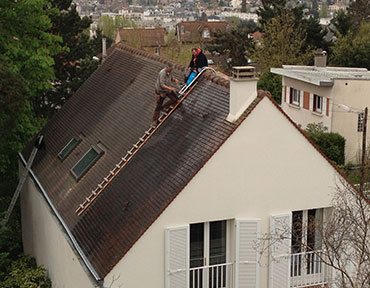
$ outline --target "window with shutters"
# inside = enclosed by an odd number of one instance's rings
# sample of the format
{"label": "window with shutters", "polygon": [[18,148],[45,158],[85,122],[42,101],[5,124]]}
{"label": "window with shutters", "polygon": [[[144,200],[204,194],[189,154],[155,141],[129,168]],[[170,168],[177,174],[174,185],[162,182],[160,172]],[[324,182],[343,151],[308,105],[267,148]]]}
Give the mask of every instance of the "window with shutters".
{"label": "window with shutters", "polygon": [[258,252],[256,246],[258,234],[260,234],[260,219],[245,220],[226,220],[197,223],[182,227],[170,228],[166,230],[166,288],[238,288],[258,288],[259,273]]}

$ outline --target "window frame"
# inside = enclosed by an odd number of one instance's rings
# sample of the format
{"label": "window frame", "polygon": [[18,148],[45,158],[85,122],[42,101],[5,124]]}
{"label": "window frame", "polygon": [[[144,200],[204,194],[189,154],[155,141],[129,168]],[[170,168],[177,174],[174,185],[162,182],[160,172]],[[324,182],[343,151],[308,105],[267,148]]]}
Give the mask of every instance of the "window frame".
{"label": "window frame", "polygon": [[[323,112],[323,96],[322,96],[315,94],[314,93],[313,102],[313,111],[317,113],[322,114]],[[319,106],[321,107],[318,107]]]}
{"label": "window frame", "polygon": [[[290,90],[290,104],[294,105],[298,107],[300,107],[300,100],[301,96],[300,98],[301,91],[297,89],[291,87]],[[293,98],[297,97],[297,99],[296,100]]]}
{"label": "window frame", "polygon": [[[60,151],[57,156],[62,161],[66,159],[79,144],[82,140],[81,139],[77,137],[73,137]],[[63,152],[71,145],[74,140],[76,141],[75,143],[63,157]]]}
{"label": "window frame", "polygon": [[[70,172],[74,177],[76,181],[79,181],[88,171],[99,159],[104,153],[104,151],[98,147],[94,145],[88,149],[88,150],[77,162],[70,170]],[[82,169],[81,173],[77,174],[74,170],[80,163],[93,149],[97,154],[89,164],[83,169]]]}
{"label": "window frame", "polygon": [[206,39],[210,39],[211,37],[210,30],[209,28],[205,28],[202,32],[202,38]]}

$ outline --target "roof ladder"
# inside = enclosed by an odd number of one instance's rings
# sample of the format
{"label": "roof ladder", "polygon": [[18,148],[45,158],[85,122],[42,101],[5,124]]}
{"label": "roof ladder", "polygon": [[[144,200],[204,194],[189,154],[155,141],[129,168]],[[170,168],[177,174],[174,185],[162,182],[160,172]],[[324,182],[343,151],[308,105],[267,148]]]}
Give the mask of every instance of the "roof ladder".
{"label": "roof ladder", "polygon": [[200,76],[206,71],[208,70],[215,73],[214,69],[208,67],[204,67],[196,76],[193,80],[189,85],[185,85],[180,89],[179,94],[179,100],[174,106],[170,106],[170,110],[162,114],[159,118],[159,124],[154,127],[152,126],[147,130],[144,133],[138,140],[131,148],[124,157],[122,157],[118,164],[117,163],[112,171],[105,177],[104,177],[102,182],[98,184],[96,188],[91,192],[90,196],[86,197],[84,202],[79,205],[75,212],[80,216],[93,202],[102,192],[107,186],[115,177],[128,163],[148,140],[159,128],[163,123],[176,109],[183,101],[196,85]]}

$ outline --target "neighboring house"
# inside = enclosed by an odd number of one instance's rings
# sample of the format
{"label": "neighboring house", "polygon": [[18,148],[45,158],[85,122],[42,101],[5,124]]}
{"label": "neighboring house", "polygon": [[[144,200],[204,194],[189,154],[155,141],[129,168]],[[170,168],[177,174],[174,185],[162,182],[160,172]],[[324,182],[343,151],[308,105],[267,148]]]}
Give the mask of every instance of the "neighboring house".
{"label": "neighboring house", "polygon": [[[362,117],[364,108],[370,106],[370,72],[364,68],[326,67],[326,55],[316,56],[316,62],[315,66],[297,66],[283,65],[283,68],[272,68],[271,72],[283,76],[282,81],[282,102],[281,107],[296,123],[301,125],[303,129],[310,123],[317,123],[321,122],[327,127],[329,132],[333,132],[338,133],[346,138],[345,155],[345,162],[359,163],[362,144]],[[351,108],[355,113],[350,113],[340,109],[341,105],[345,105]]]}
{"label": "neighboring house", "polygon": [[[167,60],[120,43],[110,55],[46,126],[42,131],[47,147],[38,153],[21,197],[24,252],[36,257],[37,263],[45,266],[54,287],[128,287],[177,288],[185,287],[242,288],[290,288],[330,283],[330,272],[312,252],[308,252],[297,243],[306,241],[314,251],[320,251],[321,244],[309,222],[324,223],[328,219],[333,188],[342,177],[339,172],[265,92],[257,93],[257,80],[253,75],[253,67],[236,67],[230,80],[211,75],[204,77],[183,102],[123,168],[122,159],[149,127],[155,106],[154,86],[158,72],[166,65]],[[265,252],[261,238],[269,232],[278,238],[271,242],[269,256]],[[81,204],[92,197],[98,197],[81,215],[76,214]],[[292,241],[289,235],[297,227],[306,227]],[[175,65],[174,74],[181,78],[185,66]],[[32,142],[21,155],[22,161],[29,158]]]}
{"label": "neighboring house", "polygon": [[167,46],[166,41],[167,43],[167,31],[163,28],[146,27],[148,28],[118,28],[118,32],[116,38],[115,43],[118,43],[122,41],[129,45],[133,47],[139,48],[152,53],[156,55],[161,55],[163,47]]}
{"label": "neighboring house", "polygon": [[176,33],[178,41],[185,43],[196,43],[213,40],[215,35],[215,33],[219,33],[224,32],[230,29],[230,25],[225,21],[214,21],[210,22],[194,21],[185,21],[177,24],[176,27]]}

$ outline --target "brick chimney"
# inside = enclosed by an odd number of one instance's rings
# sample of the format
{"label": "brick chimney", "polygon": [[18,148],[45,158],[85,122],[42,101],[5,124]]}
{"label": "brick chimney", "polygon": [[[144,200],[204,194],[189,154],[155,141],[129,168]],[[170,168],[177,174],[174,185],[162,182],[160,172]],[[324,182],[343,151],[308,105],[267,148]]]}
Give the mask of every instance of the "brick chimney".
{"label": "brick chimney", "polygon": [[317,67],[326,67],[327,65],[327,52],[320,49],[316,51],[315,50],[314,59],[314,66]]}
{"label": "brick chimney", "polygon": [[236,66],[238,67],[233,67],[232,74],[230,78],[230,95],[229,114],[226,121],[232,122],[236,121],[254,100],[257,96],[257,83],[258,79],[255,76],[255,67],[251,66]]}

